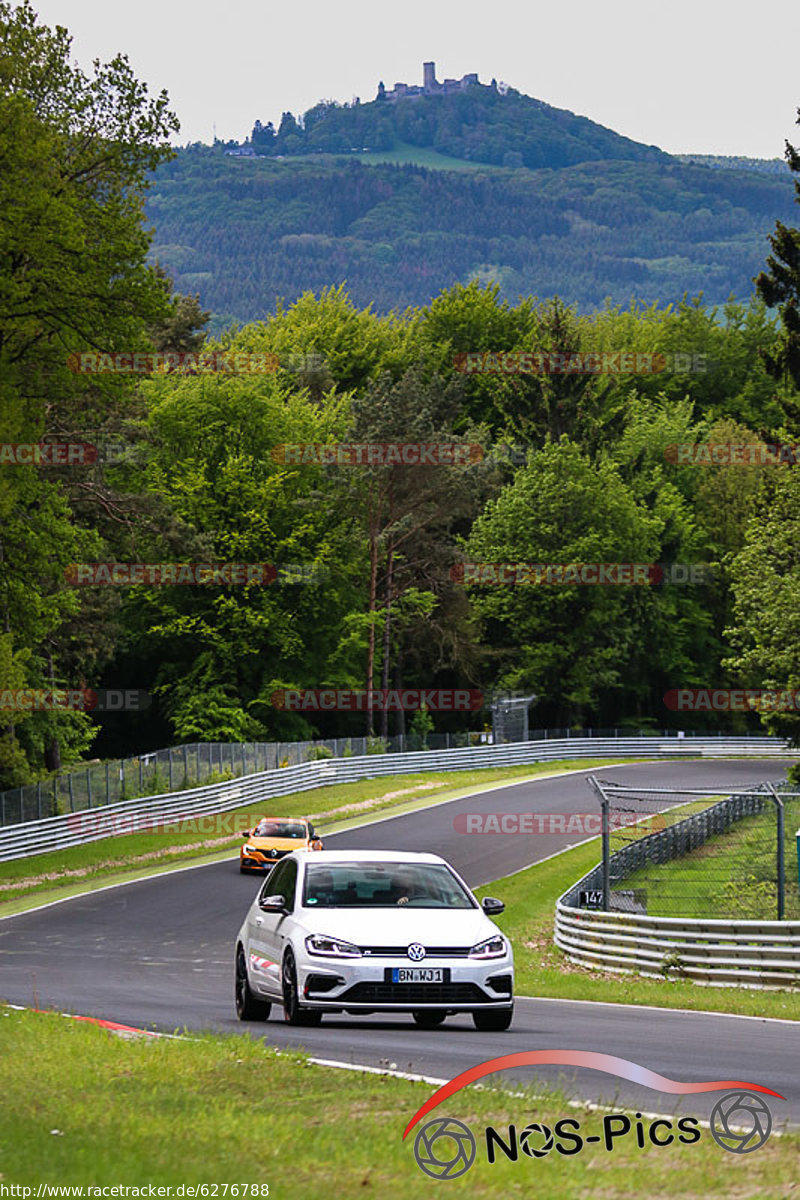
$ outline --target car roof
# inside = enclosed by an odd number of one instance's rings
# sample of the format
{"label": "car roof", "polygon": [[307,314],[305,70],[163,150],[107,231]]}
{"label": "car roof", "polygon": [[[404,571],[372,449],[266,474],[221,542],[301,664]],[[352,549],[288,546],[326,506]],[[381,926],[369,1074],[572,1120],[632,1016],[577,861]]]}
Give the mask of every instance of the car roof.
{"label": "car roof", "polygon": [[329,863],[333,865],[338,862],[390,863],[414,863],[431,865],[445,863],[444,859],[435,854],[388,850],[338,850],[306,851],[294,851],[297,857],[312,863]]}
{"label": "car roof", "polygon": [[304,817],[292,816],[293,817],[264,815],[256,818],[255,825],[259,824],[262,821],[272,821],[288,823],[295,822],[308,824],[308,819]]}

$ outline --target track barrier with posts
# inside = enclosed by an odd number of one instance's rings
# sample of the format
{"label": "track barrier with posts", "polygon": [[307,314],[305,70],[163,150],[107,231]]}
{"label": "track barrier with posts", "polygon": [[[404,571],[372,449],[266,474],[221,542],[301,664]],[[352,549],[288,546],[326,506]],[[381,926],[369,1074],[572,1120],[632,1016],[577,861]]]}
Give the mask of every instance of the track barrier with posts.
{"label": "track barrier with posts", "polygon": [[587,740],[597,742],[613,739],[615,746],[645,738],[652,746],[665,740],[675,753],[711,755],[715,744],[721,753],[783,753],[783,741],[758,735],[733,738],[722,735],[638,732],[616,729],[536,729],[524,737],[512,736],[484,731],[398,735],[384,739],[377,737],[345,737],[314,741],[257,743],[202,743],[186,744],[101,763],[91,763],[29,785],[0,792],[0,828],[137,798],[164,794],[320,760],[484,747],[492,745],[568,741],[571,758],[582,754],[574,748]]}
{"label": "track barrier with posts", "polygon": [[718,799],[709,793],[629,788],[590,777],[590,783],[601,801],[602,861],[563,895],[556,904],[555,942],[573,961],[611,971],[631,971],[664,977],[674,974],[697,982],[763,987],[792,987],[800,985],[800,896],[786,885],[785,858],[788,843],[786,814],[800,815],[800,790],[786,783],[769,783]]}
{"label": "track barrier with posts", "polygon": [[[353,782],[372,777],[420,772],[470,770],[589,758],[618,758],[669,759],[677,757],[792,757],[792,752],[782,740],[767,737],[682,739],[674,737],[554,738],[521,743],[319,759],[209,784],[203,787],[82,808],[30,821],[10,823],[0,830],[0,862],[112,836],[122,817],[136,817],[151,823],[217,814],[249,805],[259,805],[285,795],[332,784]],[[77,819],[81,812],[87,815],[83,821]]]}

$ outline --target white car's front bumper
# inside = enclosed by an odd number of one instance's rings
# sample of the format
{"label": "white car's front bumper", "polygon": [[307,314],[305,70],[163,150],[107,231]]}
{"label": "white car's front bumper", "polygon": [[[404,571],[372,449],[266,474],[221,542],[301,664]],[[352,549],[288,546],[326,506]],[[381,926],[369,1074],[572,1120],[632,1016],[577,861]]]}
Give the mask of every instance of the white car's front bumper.
{"label": "white car's front bumper", "polygon": [[[298,983],[303,1006],[331,1011],[386,1011],[405,1012],[429,1008],[453,1011],[472,1011],[477,1008],[509,1008],[513,1001],[513,955],[509,951],[502,957],[482,960],[466,957],[427,957],[422,963],[412,963],[407,956],[368,956],[332,960],[328,957],[305,955],[298,965]],[[442,982],[394,982],[393,971],[415,967],[442,970]]]}

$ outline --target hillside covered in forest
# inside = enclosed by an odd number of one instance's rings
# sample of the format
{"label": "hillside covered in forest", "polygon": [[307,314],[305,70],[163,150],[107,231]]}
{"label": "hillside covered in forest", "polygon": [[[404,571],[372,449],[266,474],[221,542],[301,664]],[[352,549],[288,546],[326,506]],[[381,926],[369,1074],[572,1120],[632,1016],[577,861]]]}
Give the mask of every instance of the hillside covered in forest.
{"label": "hillside covered in forest", "polygon": [[767,238],[777,219],[791,220],[793,192],[788,175],[687,164],[665,156],[639,161],[623,158],[586,161],[558,168],[481,167],[463,162],[464,169],[433,169],[439,151],[410,147],[402,165],[333,155],[283,159],[230,156],[220,147],[193,146],[158,168],[147,201],[147,217],[155,232],[151,256],[168,270],[178,291],[196,294],[213,315],[212,331],[264,316],[281,297],[289,303],[306,291],[345,283],[355,303],[382,313],[427,303],[444,288],[473,279],[498,283],[502,298],[559,296],[588,312],[609,298],[616,304],[667,302],[701,294],[712,304],[749,296],[768,249]]}

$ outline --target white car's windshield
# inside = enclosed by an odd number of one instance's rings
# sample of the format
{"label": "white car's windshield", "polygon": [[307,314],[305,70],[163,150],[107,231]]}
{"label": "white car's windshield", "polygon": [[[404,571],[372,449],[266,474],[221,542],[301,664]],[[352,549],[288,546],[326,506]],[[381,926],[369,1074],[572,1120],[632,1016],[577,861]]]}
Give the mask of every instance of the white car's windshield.
{"label": "white car's windshield", "polygon": [[465,909],[477,907],[474,900],[445,864],[401,863],[338,862],[331,864],[309,864],[306,869],[303,892],[303,905],[308,907],[331,908],[383,908],[401,906],[420,908],[448,908]]}
{"label": "white car's windshield", "polygon": [[263,837],[305,839],[307,835],[306,826],[300,822],[269,820],[264,819],[254,828],[252,836]]}

